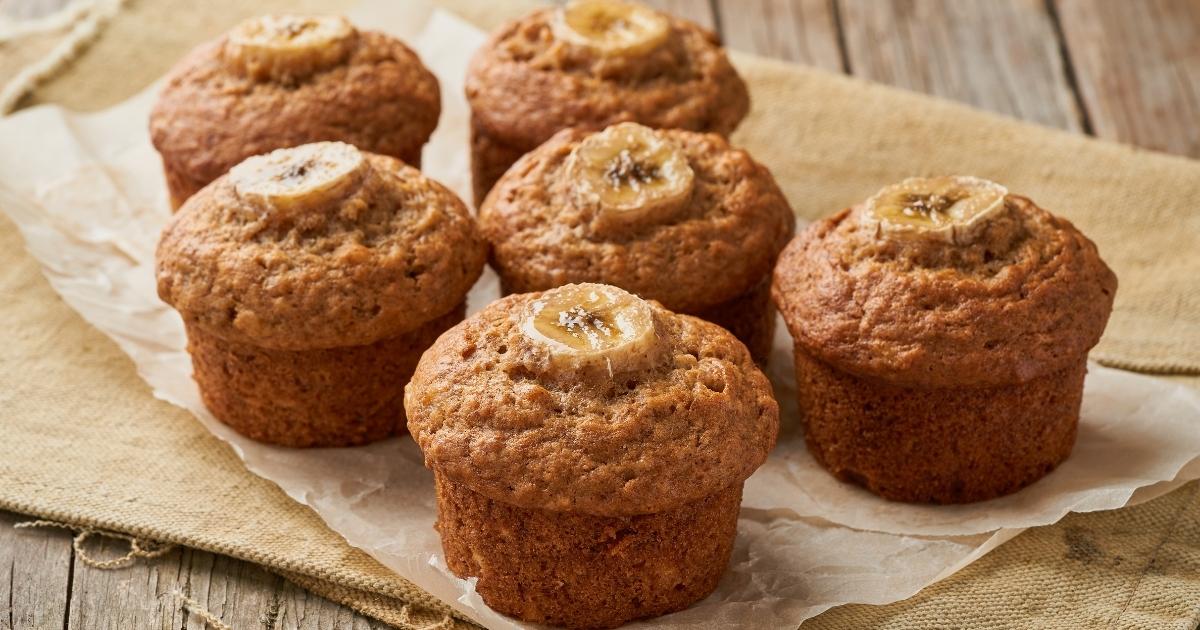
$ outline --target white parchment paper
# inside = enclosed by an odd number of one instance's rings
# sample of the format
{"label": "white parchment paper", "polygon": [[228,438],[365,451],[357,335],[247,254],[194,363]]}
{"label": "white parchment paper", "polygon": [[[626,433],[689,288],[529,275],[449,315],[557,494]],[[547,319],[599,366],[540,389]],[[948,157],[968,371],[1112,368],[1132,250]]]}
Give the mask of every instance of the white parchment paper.
{"label": "white parchment paper", "polygon": [[[146,123],[156,87],[117,106],[98,114],[78,115],[45,105],[0,120],[0,208],[15,221],[51,283],[67,303],[121,346],[158,397],[191,410],[214,434],[231,444],[250,470],[279,484],[294,499],[312,507],[346,540],[489,628],[524,627],[486,608],[469,582],[447,571],[436,532],[432,480],[413,441],[399,437],[361,448],[297,450],[268,446],[245,439],[214,420],[200,403],[178,315],[156,298],[152,258],[159,230],[170,215],[159,163],[149,142]],[[791,626],[841,603],[886,603],[902,599],[965,566],[1027,527],[1052,523],[1068,512],[1110,509],[1163,494],[1200,474],[1200,398],[1195,391],[1148,377],[1093,366],[1087,379],[1079,439],[1072,458],[1049,477],[1010,497],[968,506],[912,506],[887,502],[824,474],[807,453],[797,425],[789,339],[780,325],[770,372],[785,415],[779,445],[765,466],[748,481],[731,567],[714,595],[684,611],[635,625],[669,628],[751,628]],[[483,33],[450,15],[419,4],[366,0],[350,15],[359,26],[390,32],[408,41],[441,79],[444,115],[424,157],[425,171],[469,199],[467,112],[461,82],[469,55],[483,41]],[[468,308],[473,313],[499,294],[494,276],[489,271],[471,293]]]}

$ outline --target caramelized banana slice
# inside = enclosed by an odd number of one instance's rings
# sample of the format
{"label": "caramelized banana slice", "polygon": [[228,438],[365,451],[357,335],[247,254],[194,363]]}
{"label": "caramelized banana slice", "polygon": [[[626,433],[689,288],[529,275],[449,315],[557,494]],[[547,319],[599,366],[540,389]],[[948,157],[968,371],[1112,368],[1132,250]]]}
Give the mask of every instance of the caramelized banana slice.
{"label": "caramelized banana slice", "polygon": [[339,16],[312,16],[277,15],[253,18],[243,22],[229,33],[225,55],[241,66],[250,77],[260,80],[269,78],[284,82],[290,82],[341,62],[349,53],[356,31],[346,18]]}
{"label": "caramelized banana slice", "polygon": [[575,148],[567,159],[566,172],[574,187],[575,201],[583,206],[594,205],[599,207],[601,223],[615,226],[657,220],[690,201],[694,182],[694,173],[683,150],[659,132],[635,123],[620,123],[588,137]]}
{"label": "caramelized banana slice", "polygon": [[521,324],[522,333],[548,349],[552,365],[572,369],[600,367],[610,374],[643,368],[653,363],[657,345],[657,336],[653,310],[647,302],[621,289],[608,285],[587,283],[567,285],[547,291],[531,304]]}
{"label": "caramelized banana slice", "polygon": [[559,39],[590,48],[605,56],[640,56],[655,49],[667,40],[670,30],[670,22],[666,16],[642,5],[618,0],[573,0],[556,12],[552,25],[553,34]]}
{"label": "caramelized banana slice", "polygon": [[882,189],[866,202],[865,211],[868,217],[877,222],[884,234],[936,239],[955,244],[966,244],[972,241],[989,219],[1004,207],[1008,189],[994,182],[970,176],[944,176],[928,178],[910,178]]}
{"label": "caramelized banana slice", "polygon": [[339,142],[319,142],[275,151],[270,153],[249,158],[231,169],[229,175],[238,195],[254,204],[289,213],[317,207],[349,196],[360,184],[369,166],[361,152],[352,145]]}

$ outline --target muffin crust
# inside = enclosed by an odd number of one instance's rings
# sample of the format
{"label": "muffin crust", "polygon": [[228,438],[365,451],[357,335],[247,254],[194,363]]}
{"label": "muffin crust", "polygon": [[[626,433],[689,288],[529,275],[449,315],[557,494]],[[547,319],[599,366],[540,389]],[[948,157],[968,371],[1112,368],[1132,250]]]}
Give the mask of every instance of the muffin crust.
{"label": "muffin crust", "polygon": [[778,254],[793,234],[795,219],[789,205],[767,169],[717,135],[666,129],[656,132],[680,147],[693,173],[693,192],[684,205],[662,220],[614,228],[604,223],[599,206],[577,202],[576,179],[569,174],[568,162],[572,151],[592,134],[580,129],[567,129],[520,159],[498,183],[479,209],[480,228],[491,245],[490,260],[507,292],[537,291],[577,282],[597,282],[615,285],[649,299],[657,300],[669,309],[702,317],[731,329],[761,364],[769,354],[774,320],[769,294],[770,273]]}
{"label": "muffin crust", "polygon": [[1116,277],[1100,259],[1094,244],[1064,219],[1052,215],[1022,196],[1008,195],[1004,215],[990,222],[982,236],[971,245],[949,248],[921,240],[882,239],[862,218],[861,207],[849,209],[811,225],[781,253],[772,293],[797,344],[817,358],[853,374],[910,386],[937,387],[1018,383],[1067,368],[1096,344],[1107,321],[1116,288]]}
{"label": "muffin crust", "polygon": [[551,23],[555,10],[549,7],[502,26],[473,57],[466,80],[466,94],[482,130],[508,144],[533,148],[561,129],[576,126],[599,128],[620,121],[635,121],[652,127],[689,129],[729,135],[749,110],[748,90],[728,60],[716,36],[691,22],[671,17],[671,32],[665,44],[645,56],[630,58],[600,56],[586,47],[558,40],[552,33]]}
{"label": "muffin crust", "polygon": [[247,157],[306,143],[327,140],[343,141],[368,151],[392,156],[419,167],[421,148],[433,132],[440,113],[440,93],[436,78],[423,65],[417,55],[400,41],[380,33],[359,30],[344,62],[291,82],[252,78],[226,58],[228,35],[192,50],[171,72],[150,117],[151,140],[162,157],[175,207]]}
{"label": "muffin crust", "polygon": [[422,360],[405,392],[409,428],[425,455],[426,465],[444,477],[493,500],[518,507],[605,516],[625,516],[665,511],[719,492],[748,477],[764,460],[773,446],[778,428],[778,410],[767,379],[754,365],[746,349],[722,328],[692,317],[676,315],[653,303],[665,359],[651,368],[588,381],[553,378],[549,352],[520,331],[520,318],[537,293],[504,297],[441,336]]}
{"label": "muffin crust", "polygon": [[326,207],[294,215],[265,212],[241,199],[227,175],[220,178],[187,203],[164,230],[157,252],[158,295],[178,310],[188,324],[230,340],[276,349],[303,350],[367,344],[413,330],[456,307],[481,273],[486,248],[464,204],[446,188],[392,157],[366,154],[372,169],[354,192]]}

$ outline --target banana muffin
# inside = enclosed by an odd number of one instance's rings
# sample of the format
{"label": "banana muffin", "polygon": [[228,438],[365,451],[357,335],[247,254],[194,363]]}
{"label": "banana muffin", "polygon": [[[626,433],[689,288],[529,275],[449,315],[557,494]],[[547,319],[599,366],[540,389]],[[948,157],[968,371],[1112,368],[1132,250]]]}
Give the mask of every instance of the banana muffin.
{"label": "banana muffin", "polygon": [[487,250],[464,203],[447,189],[394,158],[368,153],[344,143],[321,142],[280,150],[247,159],[190,198],[164,228],[156,254],[157,294],[179,312],[185,322],[196,380],[205,404],[218,419],[251,439],[289,446],[348,446],[380,439],[405,429],[402,393],[397,385],[406,382],[423,351],[443,332],[463,319],[466,293],[481,273]]}
{"label": "banana muffin", "polygon": [[466,81],[466,92],[472,112],[471,132],[472,170],[476,206],[481,202],[496,180],[522,155],[548,140],[556,131],[570,127],[600,129],[616,122],[631,121],[662,128],[678,128],[729,135],[750,109],[747,88],[730,63],[716,35],[691,22],[672,17],[639,4],[617,0],[574,0],[561,7],[543,9],[500,27],[472,59]]}
{"label": "banana muffin", "polygon": [[150,118],[151,141],[161,155],[173,208],[247,157],[316,141],[342,141],[372,152],[394,157],[419,168],[421,151],[436,126],[440,111],[439,83],[414,52],[399,41],[381,33],[356,30],[344,17],[275,15],[247,20],[225,35],[192,51],[170,72]]}
{"label": "banana muffin", "polygon": [[768,382],[738,340],[719,327],[699,319],[674,313],[610,285],[581,284],[502,298],[442,335],[423,357],[405,393],[409,427],[435,477],[439,530],[448,565],[457,576],[478,578],[476,589],[491,608],[526,621],[578,628],[604,628],[681,609],[711,593],[727,566],[735,536],[743,481],[764,462],[777,437],[779,411]]}
{"label": "banana muffin", "polygon": [[1075,440],[1088,352],[1099,340],[1111,310],[1117,282],[1092,243],[1071,224],[993,182],[971,177],[913,178],[885,188],[864,203],[809,226],[784,251],[774,274],[773,295],[793,336],[800,408],[809,450],[837,479],[860,484],[886,499],[911,502],[958,503],[985,500],[1016,491],[1046,475],[1069,456]]}
{"label": "banana muffin", "polygon": [[481,229],[491,246],[490,260],[507,292],[531,292],[574,282],[604,282],[660,302],[670,310],[694,315],[724,326],[745,343],[756,360],[764,364],[770,350],[775,317],[770,298],[770,275],[777,256],[794,232],[795,216],[768,170],[718,135],[678,130],[654,130],[635,123],[619,123],[597,133],[568,128],[519,160],[497,184],[478,211]]}

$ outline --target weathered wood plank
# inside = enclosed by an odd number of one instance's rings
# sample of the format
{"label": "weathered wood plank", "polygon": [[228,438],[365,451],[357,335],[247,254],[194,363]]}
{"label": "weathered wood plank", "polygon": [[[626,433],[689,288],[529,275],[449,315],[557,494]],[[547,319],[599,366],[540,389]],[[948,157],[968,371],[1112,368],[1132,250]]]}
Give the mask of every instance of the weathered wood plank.
{"label": "weathered wood plank", "polygon": [[[849,69],[854,75],[925,93],[941,96],[1037,123],[1077,131],[1084,127],[1066,72],[1052,19],[1042,0],[838,0]],[[1123,47],[1112,47],[1113,54],[1124,54]]]}
{"label": "weathered wood plank", "polygon": [[1091,0],[1057,0],[1055,5],[1078,86],[1094,132],[1097,136],[1177,154],[1200,157],[1200,3],[1196,0],[1146,0],[1135,2]]}
{"label": "weathered wood plank", "polygon": [[13,525],[30,518],[7,512],[0,512],[0,606],[7,609],[0,616],[0,630],[26,630],[63,627],[70,589],[72,556],[71,535],[64,530],[48,529],[14,529]]}
{"label": "weathered wood plank", "polygon": [[725,44],[731,48],[761,55],[810,65],[836,72],[844,72],[843,56],[839,41],[835,6],[833,0],[716,0]]}
{"label": "weathered wood plank", "polygon": [[[184,611],[181,602],[172,594],[177,588],[233,628],[263,628],[271,630],[305,630],[320,629],[385,630],[388,626],[306,591],[254,564],[183,547],[156,559],[140,560],[132,566],[111,570],[91,568],[72,552],[72,533],[57,529],[13,529],[14,524],[31,518],[0,511],[0,600],[8,609],[0,611],[0,630],[39,630],[53,628],[100,630],[150,629],[171,630],[208,630],[201,619]],[[124,542],[94,536],[84,547],[93,558],[105,559],[123,556],[128,549]]]}
{"label": "weathered wood plank", "polygon": [[712,7],[709,0],[643,0],[644,3],[666,12],[695,22],[713,31],[718,31],[718,27]]}

